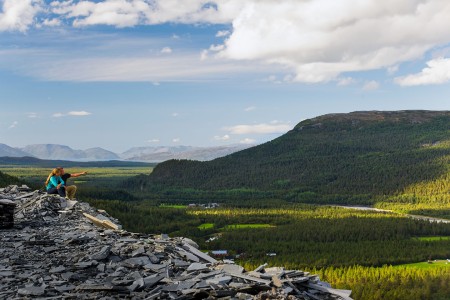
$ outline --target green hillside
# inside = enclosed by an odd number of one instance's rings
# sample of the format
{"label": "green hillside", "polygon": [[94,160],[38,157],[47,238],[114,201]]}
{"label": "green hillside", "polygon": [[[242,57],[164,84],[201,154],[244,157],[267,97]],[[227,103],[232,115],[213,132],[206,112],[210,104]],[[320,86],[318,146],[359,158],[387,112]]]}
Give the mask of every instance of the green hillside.
{"label": "green hillside", "polygon": [[17,177],[11,176],[7,174],[0,172],[0,188],[4,187],[8,185],[15,184],[21,184],[21,182]]}
{"label": "green hillside", "polygon": [[190,197],[245,198],[278,197],[291,201],[319,203],[350,203],[369,204],[377,201],[450,203],[450,111],[418,111],[376,112],[378,111],[343,114],[331,114],[303,121],[286,134],[270,142],[208,162],[172,160],[159,164],[149,176],[141,176],[127,183],[142,191],[152,192],[169,197]]}

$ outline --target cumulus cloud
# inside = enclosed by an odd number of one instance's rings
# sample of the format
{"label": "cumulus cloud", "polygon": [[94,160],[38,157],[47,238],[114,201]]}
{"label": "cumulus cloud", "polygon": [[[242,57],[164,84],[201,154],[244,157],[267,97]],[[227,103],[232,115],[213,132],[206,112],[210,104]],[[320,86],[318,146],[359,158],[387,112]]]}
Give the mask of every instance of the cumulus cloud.
{"label": "cumulus cloud", "polygon": [[379,88],[380,84],[376,81],[372,80],[373,81],[368,81],[364,84],[363,89],[365,91],[370,91],[377,90]]}
{"label": "cumulus cloud", "polygon": [[254,139],[246,138],[242,140],[239,142],[242,144],[252,144],[256,143],[256,140]]}
{"label": "cumulus cloud", "polygon": [[61,20],[56,18],[52,18],[54,19],[44,19],[42,23],[42,25],[50,27],[55,27],[61,25]]}
{"label": "cumulus cloud", "polygon": [[97,25],[108,25],[118,27],[172,23],[194,24],[205,23],[231,25],[230,31],[224,30],[217,32],[216,36],[225,38],[223,44],[213,45],[207,50],[201,53],[201,59],[206,60],[210,51],[218,58],[241,61],[247,60],[252,62],[275,64],[283,67],[286,73],[294,74],[288,81],[314,83],[338,80],[344,73],[381,69],[386,69],[392,73],[402,62],[420,59],[427,51],[450,43],[450,2],[446,0],[398,0],[394,3],[390,0],[367,0],[363,1],[351,0],[285,0],[281,2],[273,0],[192,0],[188,1],[170,0],[91,0],[53,1],[49,3],[42,0],[4,0],[0,20],[0,30],[13,30],[26,31],[37,19],[42,25],[55,26],[62,22],[78,27]]}
{"label": "cumulus cloud", "polygon": [[178,117],[179,115],[179,113],[177,112],[175,112],[170,115],[173,117]]}
{"label": "cumulus cloud", "polygon": [[175,138],[171,140],[173,141],[171,142],[176,143],[178,143],[182,140],[179,138]]}
{"label": "cumulus cloud", "polygon": [[419,85],[440,84],[450,82],[450,58],[441,58],[443,57],[431,60],[427,62],[427,67],[417,74],[413,74],[402,77],[396,77],[395,80],[396,83],[402,86],[415,86]]}
{"label": "cumulus cloud", "polygon": [[16,30],[24,32],[33,24],[35,15],[42,10],[42,0],[4,0],[0,14],[0,31]]}
{"label": "cumulus cloud", "polygon": [[254,106],[250,106],[246,108],[243,110],[247,112],[255,110],[257,108]]}
{"label": "cumulus cloud", "polygon": [[7,128],[11,129],[15,128],[18,124],[18,121],[15,121]]}
{"label": "cumulus cloud", "polygon": [[71,112],[64,113],[58,112],[53,114],[52,116],[58,118],[68,116],[87,116],[92,114],[92,113],[85,111],[69,111]]}
{"label": "cumulus cloud", "polygon": [[422,0],[401,0],[393,2],[388,0],[368,0],[364,1],[344,0],[329,1],[325,0],[300,1],[296,0],[277,1],[251,0],[245,2],[241,11],[233,20],[233,32],[225,42],[225,49],[219,53],[223,57],[240,60],[257,60],[289,66],[295,73],[294,81],[314,83],[333,80],[343,73],[384,68],[406,61],[421,58],[424,53],[436,46],[450,43],[450,2],[443,0],[426,1]]}
{"label": "cumulus cloud", "polygon": [[102,1],[81,1],[77,2],[71,1],[54,1],[52,7],[52,13],[64,15],[68,18],[73,18],[73,25],[78,26],[101,25],[111,25],[119,27],[128,27],[137,25],[154,24],[159,24],[168,22],[192,24],[201,22],[212,23],[227,23],[232,21],[232,17],[240,6],[235,3],[227,3],[221,0],[217,1],[195,0],[186,1],[172,0],[156,0],[152,1],[138,0],[106,0]]}
{"label": "cumulus cloud", "polygon": [[267,134],[280,133],[284,133],[292,129],[289,124],[276,122],[277,123],[268,123],[270,124],[265,123],[252,125],[238,125],[229,127],[225,127],[224,130],[229,131],[230,134],[242,135],[245,134]]}
{"label": "cumulus cloud", "polygon": [[226,141],[230,139],[230,136],[227,134],[223,136],[214,136],[214,140],[222,141]]}

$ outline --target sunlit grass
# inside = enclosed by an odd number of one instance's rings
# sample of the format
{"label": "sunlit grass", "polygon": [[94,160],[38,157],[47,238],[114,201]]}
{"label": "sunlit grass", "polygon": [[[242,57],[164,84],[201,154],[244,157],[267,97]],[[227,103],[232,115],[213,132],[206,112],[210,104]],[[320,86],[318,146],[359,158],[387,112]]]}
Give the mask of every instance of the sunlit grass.
{"label": "sunlit grass", "polygon": [[159,207],[164,208],[170,208],[183,209],[187,208],[187,205],[183,205],[171,204],[163,204],[159,205]]}
{"label": "sunlit grass", "polygon": [[214,228],[214,224],[212,223],[204,223],[200,225],[197,228],[201,230],[213,229]]}
{"label": "sunlit grass", "polygon": [[246,229],[250,228],[254,229],[269,228],[276,227],[270,224],[232,224],[224,227],[222,229],[228,230],[241,229]]}
{"label": "sunlit grass", "polygon": [[450,240],[450,236],[430,236],[426,237],[417,237],[413,238],[416,239],[420,241],[432,242],[437,241],[443,241]]}
{"label": "sunlit grass", "polygon": [[[76,179],[70,179],[69,184],[92,185],[110,185],[141,174],[149,174],[153,169],[149,167],[71,167],[69,168],[65,168],[66,173],[78,173],[86,171],[88,173]],[[15,176],[28,183],[40,185],[44,182],[49,174],[52,170],[51,168],[37,167],[13,166],[0,166],[0,171],[9,175]]]}
{"label": "sunlit grass", "polygon": [[442,267],[449,268],[450,268],[450,262],[449,262],[446,260],[433,260],[429,263],[430,262],[421,262],[415,263],[405,264],[394,266],[395,268],[400,267],[407,267],[423,269],[442,268]]}

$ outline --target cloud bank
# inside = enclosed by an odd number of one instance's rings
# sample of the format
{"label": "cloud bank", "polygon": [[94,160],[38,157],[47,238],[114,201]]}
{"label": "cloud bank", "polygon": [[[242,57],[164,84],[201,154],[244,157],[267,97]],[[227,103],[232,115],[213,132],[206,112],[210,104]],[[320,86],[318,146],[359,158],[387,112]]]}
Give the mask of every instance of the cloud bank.
{"label": "cloud bank", "polygon": [[[0,14],[0,31],[11,30],[25,31],[32,26],[58,26],[61,20],[75,27],[106,25],[122,28],[127,27],[168,23],[195,24],[202,23],[231,25],[230,31],[217,32],[217,36],[224,39],[222,44],[214,45],[208,50],[219,58],[233,60],[245,60],[284,66],[291,73],[290,80],[299,82],[314,83],[338,80],[342,73],[382,69],[391,70],[403,62],[420,59],[430,50],[450,43],[450,2],[446,0],[339,0],[286,0],[281,2],[274,0],[192,0],[188,1],[164,0],[53,1],[49,3],[38,0],[4,0]],[[402,85],[423,84],[445,82],[429,75],[429,68],[433,74],[440,72],[434,62],[430,61],[428,67],[418,74],[395,81]],[[203,52],[202,57],[208,56]]]}

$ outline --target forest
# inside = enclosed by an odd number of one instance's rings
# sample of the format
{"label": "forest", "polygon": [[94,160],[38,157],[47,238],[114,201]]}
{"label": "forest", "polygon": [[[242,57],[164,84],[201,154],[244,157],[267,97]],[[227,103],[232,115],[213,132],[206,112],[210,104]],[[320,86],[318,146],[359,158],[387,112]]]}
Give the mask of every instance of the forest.
{"label": "forest", "polygon": [[301,122],[292,130],[280,137],[264,144],[211,161],[205,162],[182,160],[171,160],[157,165],[151,174],[138,176],[127,181],[122,187],[156,195],[169,200],[208,201],[215,199],[222,201],[237,199],[255,199],[274,198],[301,203],[329,203],[372,205],[379,202],[422,203],[435,203],[447,205],[450,203],[450,112],[409,111],[405,112],[372,112],[325,116]]}

